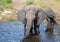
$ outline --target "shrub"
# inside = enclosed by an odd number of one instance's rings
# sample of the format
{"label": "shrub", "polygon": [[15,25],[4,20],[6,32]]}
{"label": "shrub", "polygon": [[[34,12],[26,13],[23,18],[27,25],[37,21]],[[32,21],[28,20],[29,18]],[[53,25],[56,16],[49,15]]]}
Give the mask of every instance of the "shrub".
{"label": "shrub", "polygon": [[12,2],[11,0],[0,0],[0,10],[4,8],[4,7]]}
{"label": "shrub", "polygon": [[26,5],[30,5],[34,4],[34,1],[28,1],[27,0]]}

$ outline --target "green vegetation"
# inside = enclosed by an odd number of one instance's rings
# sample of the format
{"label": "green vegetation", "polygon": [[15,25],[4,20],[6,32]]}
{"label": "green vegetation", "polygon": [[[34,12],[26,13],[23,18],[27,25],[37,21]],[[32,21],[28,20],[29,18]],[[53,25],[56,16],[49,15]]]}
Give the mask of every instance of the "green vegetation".
{"label": "green vegetation", "polygon": [[0,10],[3,10],[6,6],[7,5],[11,3],[13,1],[9,0],[0,0]]}
{"label": "green vegetation", "polygon": [[33,4],[33,2],[29,1],[31,2],[28,2],[25,4],[29,5]]}
{"label": "green vegetation", "polygon": [[[13,7],[12,0],[0,0],[0,19],[1,17],[0,21],[10,21],[17,20],[16,15],[14,12]],[[2,15],[2,13],[5,14],[3,12],[7,10],[9,11],[13,11],[9,14],[10,13],[5,13],[8,15]],[[14,14],[14,15],[13,16],[13,14]]]}
{"label": "green vegetation", "polygon": [[3,0],[3,2],[5,2],[7,4],[13,2],[10,0]]}
{"label": "green vegetation", "polygon": [[26,1],[25,5],[30,5],[34,4],[34,0],[29,0],[31,1]]}
{"label": "green vegetation", "polygon": [[[60,16],[60,13],[59,12],[60,12],[59,10],[60,10],[60,0],[27,0],[22,4],[22,6],[29,6],[29,5],[34,5],[41,8],[44,9],[49,7],[49,8],[52,8],[54,12],[56,13],[56,16],[58,18]],[[13,20],[16,20],[16,16],[15,16],[16,15],[15,12],[13,12],[13,11],[16,11],[14,10],[13,3],[12,3],[12,0],[0,0],[0,17],[2,17],[2,20],[14,21]],[[12,13],[3,17],[1,16],[1,13],[3,13],[4,12],[4,10],[9,10],[12,11]],[[20,3],[19,0],[14,0],[14,2],[17,1],[18,4],[16,4],[17,5]],[[20,6],[17,6],[18,9]],[[11,15],[11,14],[15,14],[15,15]],[[15,5],[15,4],[14,5]],[[10,16],[9,15],[10,15]],[[12,19],[13,18],[13,19]],[[1,19],[0,20],[1,20]]]}

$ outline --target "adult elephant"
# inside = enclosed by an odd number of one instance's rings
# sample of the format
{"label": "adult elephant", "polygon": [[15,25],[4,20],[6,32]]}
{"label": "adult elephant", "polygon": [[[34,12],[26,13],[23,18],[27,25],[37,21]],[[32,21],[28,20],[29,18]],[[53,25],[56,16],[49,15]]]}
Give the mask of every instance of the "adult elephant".
{"label": "adult elephant", "polygon": [[[47,27],[46,32],[49,31],[53,31],[54,26],[56,23],[55,17],[56,17],[54,12],[51,8],[47,8],[44,12],[42,9],[39,9],[35,16],[34,21],[34,28],[35,34],[39,34],[39,27],[40,25],[43,21],[44,20],[46,19],[48,23],[47,22]],[[32,32],[32,28],[33,29],[32,27],[30,32]]]}
{"label": "adult elephant", "polygon": [[[36,31],[37,31],[36,27],[35,26],[37,25],[40,25],[43,21],[44,19],[45,21],[46,16],[45,11],[44,11],[40,8],[36,7],[32,5],[27,7],[26,7],[20,10],[17,14],[17,16],[18,20],[22,22],[25,26],[24,31],[25,29],[25,36],[29,35],[30,31],[30,30],[32,26],[35,27],[35,32]],[[34,25],[34,21],[37,17],[37,21],[36,25],[35,25]],[[39,27],[40,26],[38,26],[38,27]]]}

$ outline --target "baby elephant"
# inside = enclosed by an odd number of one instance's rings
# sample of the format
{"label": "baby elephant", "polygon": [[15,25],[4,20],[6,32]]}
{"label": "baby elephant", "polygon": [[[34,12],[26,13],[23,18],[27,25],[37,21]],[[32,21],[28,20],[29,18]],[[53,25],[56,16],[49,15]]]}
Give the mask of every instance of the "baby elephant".
{"label": "baby elephant", "polygon": [[46,14],[47,14],[47,18],[46,19],[48,23],[47,26],[46,32],[49,31],[53,31],[54,25],[57,24],[55,18],[55,13],[51,10],[53,9],[49,8],[45,10]]}

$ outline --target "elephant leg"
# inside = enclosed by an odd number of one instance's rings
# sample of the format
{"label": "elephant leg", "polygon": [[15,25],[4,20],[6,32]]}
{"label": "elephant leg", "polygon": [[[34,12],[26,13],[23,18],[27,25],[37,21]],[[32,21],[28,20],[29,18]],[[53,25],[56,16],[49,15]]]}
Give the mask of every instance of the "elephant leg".
{"label": "elephant leg", "polygon": [[38,31],[37,29],[38,33],[40,33],[39,29],[39,25],[37,25],[37,26]]}
{"label": "elephant leg", "polygon": [[34,25],[34,29],[35,35],[38,35],[40,33],[39,29],[39,25]]}
{"label": "elephant leg", "polygon": [[54,32],[53,31],[54,26],[53,23],[50,23],[49,30],[50,31]]}
{"label": "elephant leg", "polygon": [[52,25],[54,24],[50,22],[47,27],[46,32],[51,31],[53,31],[54,26]]}
{"label": "elephant leg", "polygon": [[37,15],[34,19],[34,29],[35,35],[39,34],[39,25],[37,25]]}
{"label": "elephant leg", "polygon": [[37,34],[37,29],[36,25],[34,25],[34,30],[36,36]]}
{"label": "elephant leg", "polygon": [[24,36],[26,34],[26,30],[27,20],[26,18],[22,21],[24,21]]}
{"label": "elephant leg", "polygon": [[33,34],[33,25],[32,25],[30,30],[30,34]]}
{"label": "elephant leg", "polygon": [[47,27],[45,31],[46,32],[50,31],[49,30],[50,22],[46,21],[49,23],[47,23]]}

